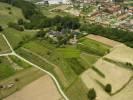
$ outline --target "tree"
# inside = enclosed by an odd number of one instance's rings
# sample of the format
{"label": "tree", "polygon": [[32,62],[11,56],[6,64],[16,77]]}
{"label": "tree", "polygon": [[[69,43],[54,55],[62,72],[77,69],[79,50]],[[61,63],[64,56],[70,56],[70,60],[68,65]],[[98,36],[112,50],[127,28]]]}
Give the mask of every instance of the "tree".
{"label": "tree", "polygon": [[24,23],[23,19],[19,19],[18,21],[18,25],[23,25]]}
{"label": "tree", "polygon": [[89,90],[88,95],[89,100],[95,100],[96,96],[96,92],[95,92],[94,88],[93,88]]}
{"label": "tree", "polygon": [[38,31],[36,36],[38,37],[42,37],[41,38],[45,36],[46,32],[42,29],[39,31]]}
{"label": "tree", "polygon": [[4,30],[3,29],[1,25],[0,28],[0,32]]}
{"label": "tree", "polygon": [[111,84],[107,84],[105,87],[105,91],[109,93],[111,93],[112,89],[112,88]]}

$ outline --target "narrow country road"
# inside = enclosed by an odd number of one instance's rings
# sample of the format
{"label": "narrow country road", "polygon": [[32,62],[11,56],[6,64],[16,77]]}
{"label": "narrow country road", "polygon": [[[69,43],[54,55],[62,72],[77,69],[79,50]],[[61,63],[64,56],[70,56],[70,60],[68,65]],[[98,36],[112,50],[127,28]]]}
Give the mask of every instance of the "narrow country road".
{"label": "narrow country road", "polygon": [[[56,85],[60,93],[63,97],[65,100],[70,100],[68,98],[63,91],[60,86],[58,82],[54,76],[54,75],[47,71],[43,69],[35,64],[34,64],[31,62],[22,57],[16,53],[15,52],[9,42],[4,34],[2,34],[3,37],[7,43],[10,48],[12,52],[10,53],[4,54],[0,54],[0,56],[6,56],[13,55],[17,57],[23,61],[33,66],[38,69],[39,69],[47,74],[52,78]],[[52,63],[52,65],[53,65],[53,64]],[[55,65],[54,64],[54,66],[55,66]]]}

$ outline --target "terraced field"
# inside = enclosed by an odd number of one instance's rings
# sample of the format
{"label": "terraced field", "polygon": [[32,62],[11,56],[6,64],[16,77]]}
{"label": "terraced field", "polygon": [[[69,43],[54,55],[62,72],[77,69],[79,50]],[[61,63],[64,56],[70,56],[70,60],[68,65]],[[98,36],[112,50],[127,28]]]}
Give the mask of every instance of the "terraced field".
{"label": "terraced field", "polygon": [[[84,72],[81,76],[81,78],[86,85],[88,89],[93,88],[95,88],[97,94],[97,98],[95,99],[102,100],[132,100],[131,97],[132,99],[131,85],[133,78],[132,61],[133,49],[128,47],[124,45],[118,45],[110,50],[110,53],[109,53],[103,57],[98,60],[94,65],[93,63],[93,67]],[[104,89],[107,84],[111,84],[112,88],[112,90],[111,94],[108,94]],[[125,93],[124,95],[122,94]],[[130,86],[130,90],[129,88]]]}

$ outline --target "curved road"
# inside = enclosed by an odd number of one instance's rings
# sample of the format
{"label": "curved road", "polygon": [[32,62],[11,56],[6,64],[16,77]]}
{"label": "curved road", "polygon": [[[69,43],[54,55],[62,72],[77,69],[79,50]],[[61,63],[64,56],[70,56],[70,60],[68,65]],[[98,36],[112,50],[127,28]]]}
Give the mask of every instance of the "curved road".
{"label": "curved road", "polygon": [[4,34],[2,34],[3,37],[6,41],[12,52],[10,53],[4,54],[0,54],[0,56],[4,56],[13,55],[17,57],[27,63],[39,69],[49,75],[54,81],[60,93],[64,98],[66,100],[70,100],[68,98],[63,91],[60,86],[58,82],[54,76],[54,75],[47,71],[34,64],[22,57],[16,53],[15,52],[9,42]]}

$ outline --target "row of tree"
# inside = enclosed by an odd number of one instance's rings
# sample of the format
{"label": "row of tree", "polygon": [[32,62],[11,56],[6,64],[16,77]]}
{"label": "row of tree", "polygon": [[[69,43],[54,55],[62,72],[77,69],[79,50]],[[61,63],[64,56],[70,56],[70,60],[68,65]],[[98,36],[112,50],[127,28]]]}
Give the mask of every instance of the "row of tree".
{"label": "row of tree", "polygon": [[107,27],[106,28],[101,26],[102,25],[90,24],[86,23],[88,24],[83,24],[80,28],[81,31],[85,31],[91,34],[93,34],[103,36],[108,38],[114,40],[121,42],[131,47],[133,47],[133,32],[122,30],[117,28],[113,28]]}

